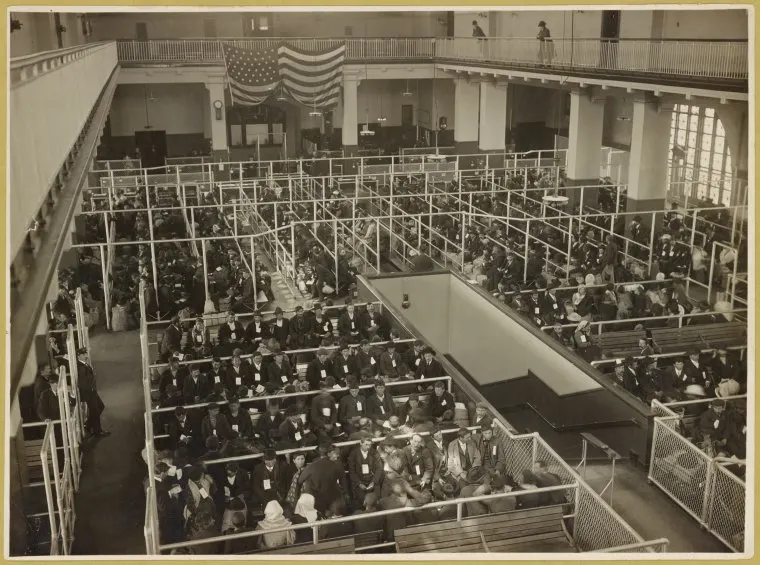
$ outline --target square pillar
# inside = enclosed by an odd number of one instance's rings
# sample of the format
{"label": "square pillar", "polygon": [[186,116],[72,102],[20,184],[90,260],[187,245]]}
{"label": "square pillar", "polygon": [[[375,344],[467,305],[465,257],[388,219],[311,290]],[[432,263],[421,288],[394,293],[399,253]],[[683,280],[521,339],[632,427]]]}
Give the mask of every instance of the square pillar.
{"label": "square pillar", "polygon": [[[604,120],[604,99],[594,103],[590,91],[582,90],[574,90],[570,96],[570,113],[568,139],[568,147],[566,159],[567,186],[589,186],[598,185],[600,181],[601,154]],[[598,190],[592,189],[584,189],[583,194],[583,205],[597,206]],[[568,193],[572,207],[580,204],[581,190],[575,190]]]}
{"label": "square pillar", "polygon": [[358,89],[359,81],[357,77],[352,75],[344,74],[343,85],[343,102],[342,106],[343,112],[342,135],[342,142],[344,150],[349,151],[358,147]]}
{"label": "square pillar", "polygon": [[480,84],[476,82],[471,82],[464,79],[455,79],[455,86],[454,138],[457,154],[473,154],[478,152],[480,97]]}
{"label": "square pillar", "polygon": [[228,151],[228,146],[224,84],[222,83],[205,83],[205,87],[209,94],[208,103],[209,113],[211,121],[211,144],[212,154],[217,151],[224,152]]}
{"label": "square pillar", "polygon": [[633,108],[631,144],[628,175],[628,188],[627,211],[640,211],[661,210],[665,208],[665,199],[668,188],[668,164],[670,152],[669,146],[671,130],[672,106],[662,107],[657,100],[634,100]]}
{"label": "square pillar", "polygon": [[480,151],[504,151],[505,147],[507,108],[507,86],[483,82],[480,86],[479,146]]}

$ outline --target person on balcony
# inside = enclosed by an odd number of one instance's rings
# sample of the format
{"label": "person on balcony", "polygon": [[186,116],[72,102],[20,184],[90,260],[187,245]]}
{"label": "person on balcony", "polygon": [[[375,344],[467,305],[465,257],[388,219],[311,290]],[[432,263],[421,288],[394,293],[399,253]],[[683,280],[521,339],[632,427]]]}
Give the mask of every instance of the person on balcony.
{"label": "person on balcony", "polygon": [[537,37],[539,41],[539,66],[550,66],[553,58],[554,58],[554,46],[551,37],[551,33],[545,22],[543,20],[538,23],[539,31]]}
{"label": "person on balcony", "polygon": [[472,33],[472,37],[482,39],[486,37],[486,35],[478,23],[477,20],[473,20],[472,23],[473,32]]}

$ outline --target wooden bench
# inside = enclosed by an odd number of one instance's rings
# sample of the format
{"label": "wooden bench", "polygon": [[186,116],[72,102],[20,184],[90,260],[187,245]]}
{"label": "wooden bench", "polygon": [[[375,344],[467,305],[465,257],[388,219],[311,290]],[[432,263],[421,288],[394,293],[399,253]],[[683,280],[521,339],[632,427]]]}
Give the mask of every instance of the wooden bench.
{"label": "wooden bench", "polygon": [[[717,343],[728,345],[739,345],[746,342],[747,329],[745,324],[740,322],[728,322],[724,323],[687,326],[680,328],[656,328],[651,330],[653,339],[664,353],[682,350],[690,345],[714,347]],[[645,331],[625,331],[623,332],[607,332],[600,335],[592,336],[592,340],[606,353],[618,357],[641,354],[637,341],[645,337]]]}
{"label": "wooden bench", "polygon": [[433,552],[437,553],[462,552],[548,552],[557,553],[574,551],[563,524],[563,507],[558,505],[514,511],[465,519],[459,522],[453,520],[410,527],[395,531],[396,548],[398,553],[418,553]]}
{"label": "wooden bench", "polygon": [[28,478],[30,482],[37,482],[42,481],[44,477],[43,472],[43,466],[40,454],[41,448],[42,450],[43,439],[37,439],[33,440],[24,440],[24,446],[26,465],[28,473]]}
{"label": "wooden bench", "polygon": [[298,544],[277,549],[258,552],[259,553],[268,555],[301,554],[353,554],[355,549],[355,543],[354,536],[332,539],[316,543]]}

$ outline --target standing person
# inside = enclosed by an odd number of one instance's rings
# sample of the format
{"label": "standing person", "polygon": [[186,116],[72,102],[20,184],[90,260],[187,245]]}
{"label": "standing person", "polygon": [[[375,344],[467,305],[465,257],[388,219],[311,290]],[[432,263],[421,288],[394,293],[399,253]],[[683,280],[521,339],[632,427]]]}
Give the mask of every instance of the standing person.
{"label": "standing person", "polygon": [[551,37],[551,32],[544,21],[538,22],[539,31],[536,38],[539,40],[539,65],[544,66],[550,66],[554,55],[554,46]]}
{"label": "standing person", "polygon": [[78,387],[81,400],[87,404],[88,410],[88,414],[86,424],[86,432],[92,435],[100,437],[110,435],[110,432],[102,429],[100,418],[105,406],[97,391],[95,375],[93,370],[89,363],[86,348],[80,348],[77,352],[77,361]]}
{"label": "standing person", "polygon": [[473,28],[472,36],[481,40],[486,37],[485,33],[479,25],[477,21],[478,20],[473,20],[472,23],[472,30]]}

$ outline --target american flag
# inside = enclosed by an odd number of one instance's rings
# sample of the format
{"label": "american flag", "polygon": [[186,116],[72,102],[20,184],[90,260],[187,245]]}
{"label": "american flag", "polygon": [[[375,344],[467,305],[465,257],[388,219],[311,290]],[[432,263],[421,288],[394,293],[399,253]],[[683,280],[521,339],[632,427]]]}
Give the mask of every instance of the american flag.
{"label": "american flag", "polygon": [[223,47],[228,80],[233,103],[250,106],[261,104],[275,92],[280,83],[277,47],[254,50],[244,49],[225,44]]}
{"label": "american flag", "polygon": [[259,105],[278,92],[288,96],[297,102],[306,106],[327,109],[335,105],[340,98],[345,57],[345,42],[320,51],[305,51],[285,42],[275,47],[252,50],[224,45],[225,62],[233,102],[245,105]]}
{"label": "american flag", "polygon": [[346,45],[342,43],[320,51],[305,51],[285,43],[280,46],[278,51],[282,91],[298,102],[311,107],[324,108],[329,108],[337,104],[341,94]]}

